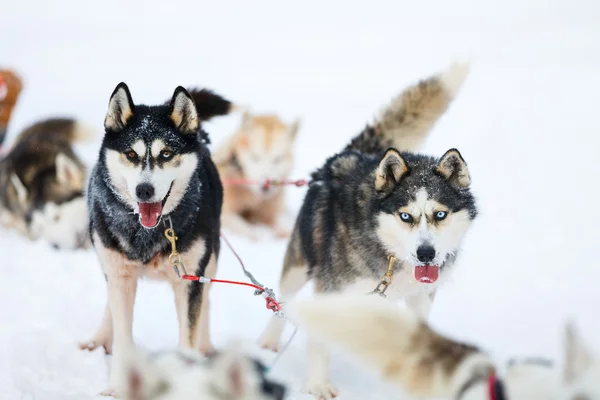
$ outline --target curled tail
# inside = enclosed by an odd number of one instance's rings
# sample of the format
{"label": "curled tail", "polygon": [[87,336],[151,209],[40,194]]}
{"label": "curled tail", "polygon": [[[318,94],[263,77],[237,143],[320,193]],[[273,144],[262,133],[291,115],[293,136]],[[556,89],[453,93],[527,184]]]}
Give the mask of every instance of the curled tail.
{"label": "curled tail", "polygon": [[468,73],[468,66],[464,64],[454,64],[448,70],[421,81],[407,88],[386,107],[372,125],[368,125],[344,150],[353,150],[368,154],[381,153],[391,146],[401,151],[414,151],[419,148],[436,122],[444,113],[458,92]]}
{"label": "curled tail", "polygon": [[201,121],[207,121],[214,117],[226,115],[233,111],[235,107],[233,103],[219,95],[207,89],[197,89],[193,88],[187,90],[192,97],[196,105],[198,116]]}

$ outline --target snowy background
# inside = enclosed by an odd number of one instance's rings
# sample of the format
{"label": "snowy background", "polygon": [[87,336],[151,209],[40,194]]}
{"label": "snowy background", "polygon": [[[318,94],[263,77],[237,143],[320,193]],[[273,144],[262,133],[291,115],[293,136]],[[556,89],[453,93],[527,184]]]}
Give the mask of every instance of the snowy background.
{"label": "snowy background", "polygon": [[[467,240],[452,281],[440,290],[430,320],[437,329],[458,338],[475,341],[501,362],[518,355],[541,355],[563,359],[560,351],[562,323],[568,318],[576,320],[590,344],[600,352],[600,322],[598,318],[600,267],[598,256],[600,209],[598,205],[600,73],[600,2],[589,0],[388,2],[260,1],[205,2],[149,1],[135,3],[119,1],[79,2],[4,1],[0,10],[0,66],[16,68],[26,84],[9,129],[9,142],[25,126],[43,117],[70,115],[101,129],[109,96],[119,81],[128,83],[135,102],[156,103],[169,99],[176,85],[209,87],[234,101],[251,106],[255,111],[275,111],[287,120],[302,117],[294,177],[305,177],[363,127],[386,102],[406,85],[447,67],[454,60],[471,60],[473,69],[460,95],[432,133],[424,151],[438,156],[451,147],[458,147],[468,162],[481,213]],[[90,338],[99,325],[106,298],[100,267],[93,251],[56,252],[43,243],[31,243],[11,232],[0,229],[0,399],[91,399],[106,386],[108,360],[100,352],[79,352],[76,342]],[[254,342],[270,316],[260,299],[238,287],[214,286],[212,332],[217,347],[236,337]],[[175,347],[178,328],[169,284],[143,281],[138,290],[133,334],[140,345],[153,349]],[[386,399],[399,397],[340,353],[334,356],[331,377],[342,393],[341,399]],[[266,284],[276,287],[286,242],[267,236],[258,244],[228,235],[250,269]],[[291,399],[312,398],[299,392],[305,376],[305,336],[300,334],[272,373],[292,386]],[[205,126],[216,145],[238,126],[238,115],[218,119]],[[220,278],[243,279],[233,255],[224,247],[218,273]],[[96,141],[77,148],[90,167],[96,160],[100,135]],[[299,208],[305,189],[289,188],[289,213],[292,218]],[[268,363],[274,355],[261,353]],[[310,296],[310,286],[300,295]]]}

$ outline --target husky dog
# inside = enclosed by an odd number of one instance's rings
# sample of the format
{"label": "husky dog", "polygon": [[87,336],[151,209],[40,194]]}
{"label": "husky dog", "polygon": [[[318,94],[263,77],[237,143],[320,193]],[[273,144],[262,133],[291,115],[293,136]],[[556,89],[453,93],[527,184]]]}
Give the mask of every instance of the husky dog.
{"label": "husky dog", "polygon": [[21,80],[12,70],[0,70],[0,151],[4,141],[8,126],[12,113],[23,87]]}
{"label": "husky dog", "polygon": [[87,172],[84,165],[74,152],[72,145],[77,141],[88,140],[92,137],[91,130],[75,120],[66,118],[40,121],[24,130],[17,138],[5,158],[0,161],[0,223],[7,227],[14,229],[33,240],[41,239],[50,243],[56,248],[74,249],[89,247],[89,240],[86,205],[83,193],[85,186]]}
{"label": "husky dog", "polygon": [[118,385],[126,400],[184,400],[193,399],[216,400],[283,400],[287,389],[282,385],[265,377],[265,366],[259,361],[244,355],[236,346],[229,346],[226,350],[204,358],[195,352],[182,349],[173,352],[146,354],[134,349],[126,356],[123,376],[119,377]]}
{"label": "husky dog", "polygon": [[[467,72],[466,66],[456,65],[443,74],[437,75],[408,88],[390,103],[373,126],[368,126],[340,153],[330,158],[321,169],[316,171],[296,222],[284,260],[280,284],[281,298],[284,302],[292,296],[310,279],[314,279],[317,292],[353,291],[367,294],[378,288],[392,299],[405,298],[408,305],[423,318],[427,316],[438,286],[453,263],[464,235],[477,213],[474,199],[469,189],[470,180],[467,166],[458,150],[451,149],[439,159],[424,155],[401,153],[398,149],[411,151],[417,148],[440,116],[444,113],[462,84]],[[328,354],[318,343],[311,343],[308,352],[309,362],[308,391],[321,399],[335,397],[336,392],[327,379]],[[261,347],[277,351],[285,322],[274,317],[260,339]]]}
{"label": "husky dog", "polygon": [[[563,370],[557,370],[552,362],[536,359],[511,362],[503,379],[496,378],[496,369],[491,359],[475,346],[458,342],[436,332],[409,310],[400,310],[392,304],[370,296],[333,295],[290,304],[287,309],[288,315],[311,334],[329,344],[340,348],[355,356],[385,379],[397,385],[412,398],[430,397],[463,400],[486,400],[492,398],[499,400],[527,400],[532,399],[563,400],[600,399],[600,360],[589,351],[572,324],[567,324],[565,332],[565,360]],[[496,397],[490,397],[490,390],[495,391]]]}
{"label": "husky dog", "polygon": [[[212,350],[209,334],[209,321],[208,286],[180,279],[168,259],[173,247],[165,236],[165,227],[172,227],[177,238],[176,249],[188,273],[214,278],[220,246],[220,217],[222,205],[222,185],[206,144],[208,136],[201,128],[201,122],[215,116],[227,114],[231,106],[230,102],[207,90],[187,92],[182,86],[177,88],[168,104],[153,106],[135,104],[126,83],[120,83],[111,95],[104,124],[105,132],[97,163],[92,172],[88,189],[89,231],[107,282],[108,301],[100,329],[92,340],[80,346],[91,351],[101,345],[109,353],[113,346],[113,329],[115,347],[113,366],[120,364],[121,351],[134,346],[132,335],[133,310],[138,277],[145,276],[169,281],[174,291],[179,327],[179,346],[207,352]],[[118,372],[112,367],[109,388],[104,394],[114,394],[114,379]]]}
{"label": "husky dog", "polygon": [[288,125],[275,115],[255,115],[245,112],[242,118],[241,125],[236,133],[214,153],[214,159],[224,184],[224,200],[222,222],[224,227],[252,239],[258,239],[252,224],[259,223],[269,226],[278,237],[289,237],[289,229],[282,225],[280,218],[285,207],[284,188],[280,186],[268,186],[257,184],[244,185],[234,182],[245,180],[257,182],[263,182],[269,179],[279,180],[289,178],[293,165],[293,145],[299,126],[299,120]]}

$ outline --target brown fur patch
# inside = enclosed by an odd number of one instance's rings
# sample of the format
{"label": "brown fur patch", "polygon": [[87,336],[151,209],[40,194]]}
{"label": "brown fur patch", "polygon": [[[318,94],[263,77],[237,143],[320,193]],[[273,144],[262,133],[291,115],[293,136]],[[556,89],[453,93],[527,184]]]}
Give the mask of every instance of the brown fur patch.
{"label": "brown fur patch", "polygon": [[0,79],[5,82],[7,89],[6,97],[0,102],[1,105],[0,110],[0,129],[6,129],[12,113],[23,87],[21,79],[16,74],[16,73],[10,70],[0,70]]}

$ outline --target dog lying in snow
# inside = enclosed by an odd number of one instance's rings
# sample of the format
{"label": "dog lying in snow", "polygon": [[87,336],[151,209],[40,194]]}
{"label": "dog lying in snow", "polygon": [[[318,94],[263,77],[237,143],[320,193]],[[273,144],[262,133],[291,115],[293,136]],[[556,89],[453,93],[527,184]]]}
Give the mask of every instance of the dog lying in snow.
{"label": "dog lying in snow", "polygon": [[182,349],[168,353],[146,354],[136,349],[132,350],[125,359],[119,383],[119,392],[123,394],[125,400],[189,400],[193,399],[212,400],[283,400],[286,390],[284,386],[265,378],[265,367],[260,362],[242,354],[236,345],[231,345],[224,351],[207,358],[201,357],[197,351]]}
{"label": "dog lying in snow", "polygon": [[329,344],[343,349],[356,356],[368,367],[376,371],[385,379],[399,386],[411,397],[431,397],[462,400],[506,399],[511,400],[583,400],[600,399],[600,360],[590,352],[572,325],[567,325],[565,339],[565,364],[561,372],[551,365],[534,362],[511,363],[505,376],[492,389],[495,393],[490,395],[491,376],[495,376],[495,367],[491,359],[475,346],[458,342],[435,332],[424,322],[408,310],[401,310],[395,305],[373,296],[334,295],[288,304],[287,313],[292,319],[311,334]]}

